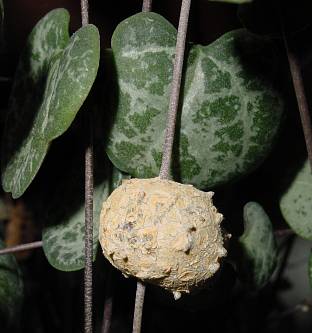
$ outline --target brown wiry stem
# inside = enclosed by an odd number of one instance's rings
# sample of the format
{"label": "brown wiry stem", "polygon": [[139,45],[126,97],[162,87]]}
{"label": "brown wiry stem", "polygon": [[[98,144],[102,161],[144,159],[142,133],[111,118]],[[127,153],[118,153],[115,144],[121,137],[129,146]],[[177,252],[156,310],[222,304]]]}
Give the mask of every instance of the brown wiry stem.
{"label": "brown wiry stem", "polygon": [[142,11],[143,12],[150,12],[152,9],[152,0],[143,0]]}
{"label": "brown wiry stem", "polygon": [[[133,328],[132,332],[135,333],[140,333],[141,331],[142,316],[143,312],[144,303],[145,291],[146,287],[142,283],[138,281],[137,283],[136,290],[135,305],[134,309],[133,324]],[[147,12],[151,11],[152,7],[152,0],[143,0],[142,8],[142,12]]]}
{"label": "brown wiry stem", "polygon": [[306,146],[309,161],[311,170],[312,170],[312,133],[311,120],[307,101],[304,86],[302,74],[300,64],[298,59],[296,55],[293,51],[289,46],[283,24],[281,19],[281,26],[284,43],[286,50],[290,69],[293,85],[295,92],[303,130]]}
{"label": "brown wiry stem", "polygon": [[[170,176],[170,169],[172,154],[176,122],[179,103],[180,90],[182,78],[183,64],[184,60],[185,46],[187,31],[191,0],[182,0],[176,46],[176,50],[174,64],[170,98],[164,146],[163,147],[163,154],[161,167],[159,177],[162,179],[168,179]],[[145,292],[145,286],[139,281],[137,285],[134,316],[133,325],[133,333],[141,333],[141,328],[142,316]],[[143,4],[143,10],[144,8],[144,2]]]}
{"label": "brown wiry stem", "polygon": [[89,7],[88,0],[81,0],[81,14],[82,24],[83,26],[88,24],[89,22]]}
{"label": "brown wiry stem", "polygon": [[35,241],[37,242],[33,242],[19,245],[6,248],[0,250],[0,255],[8,254],[10,253],[14,253],[22,251],[34,249],[42,247],[42,241]]}
{"label": "brown wiry stem", "polygon": [[85,333],[92,333],[92,270],[93,248],[93,148],[91,142],[86,149],[85,156],[85,258],[84,281],[84,302],[85,324]]}
{"label": "brown wiry stem", "polygon": [[145,293],[145,289],[146,289],[144,284],[138,281],[137,284],[136,294],[135,303],[134,315],[133,326],[133,333],[140,333],[141,331],[142,317],[144,302]]}
{"label": "brown wiry stem", "polygon": [[187,32],[188,22],[191,0],[183,0],[181,8],[179,23],[177,38],[176,49],[173,73],[173,77],[172,81],[168,115],[167,120],[167,125],[165,135],[165,140],[163,148],[163,154],[161,167],[159,177],[163,179],[168,179],[170,176],[170,169],[173,146],[177,113],[179,104],[180,89],[181,85],[183,65],[185,49],[185,45]]}
{"label": "brown wiry stem", "polygon": [[275,236],[278,237],[283,237],[287,236],[294,235],[294,231],[291,229],[278,229],[280,230],[275,230],[274,233]]}
{"label": "brown wiry stem", "polygon": [[[85,333],[92,333],[93,330],[92,325],[92,272],[93,246],[93,192],[94,188],[93,171],[93,139],[92,118],[92,114],[89,114],[87,121],[90,125],[87,131],[87,135],[85,155],[85,258],[84,281],[84,329]],[[82,26],[89,24],[88,0],[81,0],[81,10]]]}

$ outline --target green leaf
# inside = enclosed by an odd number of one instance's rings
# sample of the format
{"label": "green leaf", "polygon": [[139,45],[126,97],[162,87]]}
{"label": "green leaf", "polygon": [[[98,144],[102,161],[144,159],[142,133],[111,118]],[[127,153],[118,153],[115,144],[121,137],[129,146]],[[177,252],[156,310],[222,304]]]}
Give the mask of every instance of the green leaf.
{"label": "green leaf", "polygon": [[[21,306],[23,298],[23,283],[18,265],[15,258],[11,253],[6,255],[0,255],[0,311],[1,329],[5,330],[5,326],[8,325],[14,324],[14,321],[18,320],[17,317],[20,311]],[[4,248],[4,244],[0,239],[0,248]]]}
{"label": "green leaf", "polygon": [[287,189],[281,197],[280,202],[280,207],[282,214],[286,221],[294,232],[303,238],[310,240],[312,240],[312,226],[311,222],[312,210],[312,178],[310,166],[308,161],[308,159],[297,173],[289,185]]}
{"label": "green leaf", "polygon": [[[57,269],[64,271],[73,271],[78,270],[84,267],[84,259],[85,255],[84,248],[85,217],[84,192],[84,164],[81,155],[73,158],[73,162],[56,185],[54,193],[50,193],[48,198],[44,200],[47,205],[43,204],[46,214],[43,216],[46,226],[43,230],[42,238],[44,252],[50,264]],[[110,188],[110,168],[108,160],[103,154],[103,150],[99,150],[96,155],[97,157],[95,167],[95,183],[93,207],[93,248],[94,260],[96,257],[98,242],[99,218],[103,202],[109,194]]]}
{"label": "green leaf", "polygon": [[61,135],[68,129],[87,96],[96,77],[99,61],[99,36],[97,28],[90,24],[79,29],[69,40],[68,31],[68,12],[62,8],[50,12],[37,23],[29,37],[26,47],[22,55],[17,71],[12,93],[9,112],[5,128],[2,154],[3,158],[2,165],[2,183],[5,191],[12,192],[12,196],[16,198],[22,195],[32,181],[39,169],[48,150],[51,141]]}
{"label": "green leaf", "polygon": [[[75,271],[84,268],[84,246],[85,218],[84,203],[71,212],[70,217],[65,210],[69,208],[61,209],[65,216],[59,220],[59,224],[45,228],[43,232],[43,246],[44,252],[50,264],[58,270],[67,271]],[[108,193],[108,186],[106,181],[96,187],[94,191],[94,204],[93,216],[94,220],[93,229],[93,257],[95,261],[98,245],[98,236],[99,218],[102,204]],[[48,219],[52,220],[56,216],[52,216]],[[69,204],[66,200],[64,204]],[[57,209],[61,208],[53,207]]]}
{"label": "green leaf", "polygon": [[238,264],[240,276],[242,280],[252,287],[258,289],[264,286],[269,280],[276,266],[277,260],[277,250],[271,223],[269,218],[261,206],[255,202],[249,202],[244,207],[244,232],[239,241],[242,251],[242,256],[241,256]]}
{"label": "green leaf", "polygon": [[[244,30],[236,30],[226,34],[209,46],[191,45],[188,54],[183,93],[182,113],[178,125],[173,158],[174,178],[178,181],[192,184],[199,188],[207,188],[228,182],[249,172],[261,163],[270,150],[278,129],[283,108],[280,96],[272,87],[270,74],[274,71],[270,62],[274,58],[270,44]],[[157,176],[160,168],[166,123],[176,39],[176,29],[160,15],[153,13],[141,13],[128,18],[117,26],[112,38],[112,46],[118,79],[117,86],[113,93],[117,95],[114,106],[116,110],[111,131],[108,139],[107,154],[116,167],[134,177],[145,178]]]}
{"label": "green leaf", "polygon": [[[45,213],[43,217],[47,226],[43,230],[42,241],[43,239],[43,249],[49,263],[57,269],[64,271],[75,271],[83,268],[85,255],[84,248],[85,217],[84,206],[84,165],[82,160],[78,157],[63,177],[55,187],[55,192],[51,194],[44,201],[49,204],[40,204],[44,207]],[[122,173],[117,168],[112,168],[107,158],[99,148],[96,154],[95,177],[95,184],[93,208],[93,252],[95,261],[98,245],[99,218],[103,203],[111,192],[121,184],[122,179],[127,179],[131,176]]]}

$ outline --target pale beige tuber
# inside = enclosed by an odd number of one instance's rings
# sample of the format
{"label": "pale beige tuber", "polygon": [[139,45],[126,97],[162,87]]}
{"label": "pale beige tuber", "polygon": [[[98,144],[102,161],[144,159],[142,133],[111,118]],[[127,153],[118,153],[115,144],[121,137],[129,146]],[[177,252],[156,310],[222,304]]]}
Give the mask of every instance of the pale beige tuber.
{"label": "pale beige tuber", "polygon": [[223,218],[222,214],[218,213],[212,202],[213,192],[205,192],[198,190],[191,185],[185,185],[171,181],[158,178],[138,179],[124,180],[121,186],[117,188],[103,204],[100,220],[100,241],[105,257],[126,276],[133,276],[143,281],[158,285],[173,292],[177,299],[182,292],[188,292],[204,284],[219,268],[219,260],[227,254],[223,244],[223,238],[220,224]]}

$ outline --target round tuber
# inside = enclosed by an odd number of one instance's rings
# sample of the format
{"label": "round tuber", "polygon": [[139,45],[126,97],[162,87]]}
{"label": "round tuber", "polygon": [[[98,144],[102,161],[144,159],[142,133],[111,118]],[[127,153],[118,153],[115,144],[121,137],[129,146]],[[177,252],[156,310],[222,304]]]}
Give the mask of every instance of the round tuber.
{"label": "round tuber", "polygon": [[220,265],[219,260],[227,254],[223,244],[223,238],[220,224],[223,218],[222,214],[218,213],[212,202],[213,192],[203,192],[190,185],[181,184],[173,181],[156,178],[148,179],[138,179],[124,180],[121,186],[114,190],[108,199],[104,202],[100,219],[100,241],[105,257],[126,276],[133,276],[143,281],[157,285],[173,292],[176,299],[184,292],[189,292],[196,288],[201,286],[218,270]]}

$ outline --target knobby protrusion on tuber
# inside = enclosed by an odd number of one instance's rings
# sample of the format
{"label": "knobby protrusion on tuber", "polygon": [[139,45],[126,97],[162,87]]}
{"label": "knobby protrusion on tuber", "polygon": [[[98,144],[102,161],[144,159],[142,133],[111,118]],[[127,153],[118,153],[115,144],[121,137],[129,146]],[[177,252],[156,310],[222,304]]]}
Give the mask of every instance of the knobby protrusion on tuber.
{"label": "knobby protrusion on tuber", "polygon": [[222,214],[218,213],[212,202],[213,192],[203,192],[190,185],[186,185],[171,181],[158,178],[148,179],[138,179],[124,180],[121,186],[117,188],[103,204],[100,220],[100,241],[105,257],[126,276],[133,276],[143,281],[158,285],[173,292],[176,299],[183,293],[187,293],[198,287],[202,286],[219,268],[221,258],[225,256],[227,252],[223,246],[223,238],[220,224],[223,218]]}

